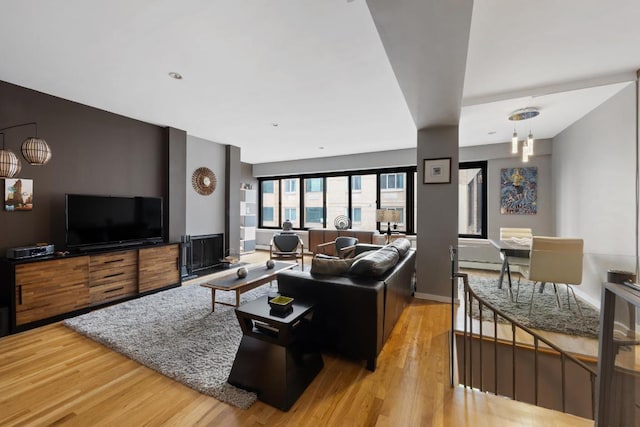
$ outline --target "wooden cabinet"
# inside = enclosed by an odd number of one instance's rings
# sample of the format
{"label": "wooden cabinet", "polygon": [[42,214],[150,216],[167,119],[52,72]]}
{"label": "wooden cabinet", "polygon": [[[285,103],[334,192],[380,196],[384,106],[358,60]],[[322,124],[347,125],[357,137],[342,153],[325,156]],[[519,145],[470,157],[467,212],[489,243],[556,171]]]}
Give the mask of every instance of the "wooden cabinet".
{"label": "wooden cabinet", "polygon": [[158,289],[179,282],[180,278],[179,245],[175,244],[153,248],[145,248],[139,250],[139,276],[138,289],[140,293]]}
{"label": "wooden cabinet", "polygon": [[126,251],[108,253],[90,256],[90,274],[89,283],[91,304],[97,304],[136,295],[138,291],[138,251],[132,250]]}
{"label": "wooden cabinet", "polygon": [[77,257],[73,258],[53,260],[17,265],[15,269],[15,325],[21,325],[80,309],[88,306],[90,300],[88,282],[89,274],[88,257]]}
{"label": "wooden cabinet", "polygon": [[128,298],[132,298],[147,292],[181,285],[179,251],[179,244],[167,244],[151,247],[124,249],[81,255],[73,255],[62,258],[32,259],[15,261],[3,260],[0,264],[0,302],[10,305],[9,328],[12,333],[68,317],[99,306]]}

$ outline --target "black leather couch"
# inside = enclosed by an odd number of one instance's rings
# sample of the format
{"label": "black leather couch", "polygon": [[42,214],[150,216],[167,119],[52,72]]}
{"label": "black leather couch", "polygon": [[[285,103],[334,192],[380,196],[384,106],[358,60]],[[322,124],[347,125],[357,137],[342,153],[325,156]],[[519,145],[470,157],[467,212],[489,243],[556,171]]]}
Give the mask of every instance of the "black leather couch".
{"label": "black leather couch", "polygon": [[[366,277],[372,274],[356,275],[353,271],[342,274],[322,274],[293,270],[284,271],[278,275],[278,286],[280,294],[315,304],[313,323],[316,336],[322,349],[355,359],[367,361],[367,369],[375,371],[377,357],[404,308],[410,303],[414,293],[415,250],[407,248],[406,252],[400,251],[395,265],[378,277]],[[360,244],[356,246],[355,255],[372,250],[384,255],[381,246]],[[364,256],[371,258],[373,253],[369,252]],[[384,248],[389,250],[390,244]]]}

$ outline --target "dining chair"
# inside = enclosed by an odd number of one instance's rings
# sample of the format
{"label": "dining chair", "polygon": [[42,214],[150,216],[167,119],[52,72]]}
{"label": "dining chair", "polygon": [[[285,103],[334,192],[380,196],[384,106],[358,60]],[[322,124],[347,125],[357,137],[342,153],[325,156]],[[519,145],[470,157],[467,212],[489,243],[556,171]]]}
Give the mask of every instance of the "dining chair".
{"label": "dining chair", "polygon": [[[552,283],[556,292],[556,302],[560,308],[560,302],[557,290],[557,284],[565,284],[567,288],[567,302],[570,309],[570,291],[573,296],[581,316],[582,312],[574,291],[571,285],[580,285],[582,281],[583,259],[583,239],[551,237],[533,236],[528,267],[521,272],[524,278],[533,282],[533,286],[529,314],[533,307],[533,301],[536,291],[536,283],[541,283],[541,287],[546,283]],[[519,279],[517,293],[519,293],[520,280]]]}
{"label": "dining chair", "polygon": [[303,242],[297,234],[291,233],[278,233],[273,236],[270,245],[270,259],[276,259],[274,260],[282,259],[289,260],[293,259],[297,263],[299,258],[301,261],[301,269],[304,270],[304,246]]}

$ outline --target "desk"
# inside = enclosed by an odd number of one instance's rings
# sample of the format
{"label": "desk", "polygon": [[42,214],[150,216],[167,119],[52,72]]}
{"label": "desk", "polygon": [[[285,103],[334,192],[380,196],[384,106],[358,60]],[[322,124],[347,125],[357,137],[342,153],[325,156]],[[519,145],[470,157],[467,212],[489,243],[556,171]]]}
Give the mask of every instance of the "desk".
{"label": "desk", "polygon": [[499,240],[489,239],[490,243],[499,250],[502,255],[501,257],[503,260],[500,273],[498,287],[500,290],[502,287],[505,270],[507,274],[509,285],[509,290],[511,293],[512,285],[509,261],[509,257],[529,258],[530,248],[530,244],[522,244],[512,240]]}

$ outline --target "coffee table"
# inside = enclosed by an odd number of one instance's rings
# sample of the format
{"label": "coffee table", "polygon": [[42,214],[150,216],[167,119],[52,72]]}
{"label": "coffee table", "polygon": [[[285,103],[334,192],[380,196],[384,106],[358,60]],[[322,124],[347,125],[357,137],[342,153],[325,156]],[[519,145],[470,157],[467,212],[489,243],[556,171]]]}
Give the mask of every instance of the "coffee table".
{"label": "coffee table", "polygon": [[[209,282],[200,285],[211,289],[212,299],[212,312],[215,311],[215,303],[236,307],[240,306],[240,295],[243,293],[269,282],[273,281],[280,272],[293,268],[297,264],[285,262],[275,262],[273,269],[268,269],[265,264],[255,264],[246,266],[248,272],[247,276],[243,278],[239,278],[236,273],[237,269],[234,269],[232,274],[229,274],[222,277],[213,279]],[[235,305],[224,302],[216,301],[216,290],[225,291],[235,291],[236,295]]]}

